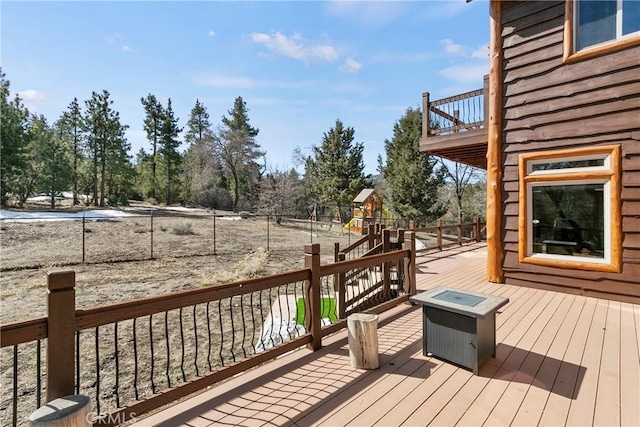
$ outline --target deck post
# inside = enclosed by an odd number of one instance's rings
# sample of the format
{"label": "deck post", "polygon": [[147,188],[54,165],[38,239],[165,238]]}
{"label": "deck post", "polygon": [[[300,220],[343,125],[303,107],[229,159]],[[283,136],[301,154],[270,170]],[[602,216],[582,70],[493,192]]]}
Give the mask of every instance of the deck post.
{"label": "deck post", "polygon": [[65,396],[74,394],[75,350],[74,340],[76,328],[75,307],[75,272],[71,270],[59,270],[47,273],[47,287],[48,291],[47,304],[48,315],[47,330],[47,359],[46,398],[47,402]]}
{"label": "deck post", "polygon": [[415,232],[411,231],[404,232],[404,237],[402,245],[402,249],[406,250],[410,250],[410,257],[404,259],[405,284],[404,282],[405,291],[408,295],[412,296],[416,294],[416,263],[415,236]]}
{"label": "deck post", "polygon": [[463,226],[462,217],[459,217],[458,219],[457,230],[457,237],[458,245],[462,246],[463,242],[462,240],[463,234]]}
{"label": "deck post", "polygon": [[436,223],[436,228],[437,226],[436,235],[436,243],[439,250],[442,251],[442,220],[437,218]]}
{"label": "deck post", "polygon": [[[391,267],[391,263],[385,262],[382,266],[383,289],[382,291],[383,297],[385,301],[390,297],[391,281],[390,271]],[[387,229],[383,229],[382,232],[383,239],[382,248],[383,253],[387,253],[391,251],[390,236],[391,230]]]}
{"label": "deck post", "polygon": [[[346,276],[345,272],[342,272],[337,275],[338,277],[338,286],[337,290],[338,294],[338,299],[337,303],[338,307],[338,319],[346,319]],[[340,252],[338,255],[338,261],[345,261],[346,257],[345,252]]]}
{"label": "deck post", "polygon": [[312,335],[312,342],[308,344],[308,348],[314,351],[321,349],[322,345],[321,317],[320,266],[320,243],[305,244],[305,267],[311,270],[311,276],[310,280],[306,280],[304,285],[305,291],[305,324],[306,330]]}
{"label": "deck post", "polygon": [[480,230],[480,221],[479,217],[474,217],[473,220],[473,228],[475,235],[474,235],[476,243],[481,241]]}
{"label": "deck post", "polygon": [[369,223],[367,227],[368,227],[367,233],[368,239],[368,246],[367,250],[371,250],[375,245],[375,224]]}
{"label": "deck post", "polygon": [[429,92],[424,92],[422,98],[422,139],[429,137],[429,126],[430,122],[429,117]]}

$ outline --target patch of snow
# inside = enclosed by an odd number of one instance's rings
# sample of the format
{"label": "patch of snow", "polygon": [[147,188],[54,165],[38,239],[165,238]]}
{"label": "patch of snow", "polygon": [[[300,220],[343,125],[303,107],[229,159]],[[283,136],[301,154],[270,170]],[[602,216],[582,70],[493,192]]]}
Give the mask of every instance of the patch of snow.
{"label": "patch of snow", "polygon": [[89,210],[82,212],[73,213],[69,212],[22,212],[16,211],[0,210],[0,220],[7,222],[37,222],[60,221],[71,221],[84,219],[91,221],[95,221],[103,219],[111,219],[132,216],[132,214],[118,210],[109,209],[111,210]]}
{"label": "patch of snow", "polygon": [[222,217],[218,217],[218,219],[225,220],[241,220],[242,218],[238,216],[220,216]]}
{"label": "patch of snow", "polygon": [[416,250],[421,250],[426,248],[426,246],[421,240],[417,239],[415,239],[415,246]]}

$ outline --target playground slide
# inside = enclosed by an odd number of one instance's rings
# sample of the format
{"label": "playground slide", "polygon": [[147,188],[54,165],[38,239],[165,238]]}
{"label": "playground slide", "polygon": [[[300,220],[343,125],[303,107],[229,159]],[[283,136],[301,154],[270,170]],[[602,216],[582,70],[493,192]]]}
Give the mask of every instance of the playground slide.
{"label": "playground slide", "polygon": [[353,228],[354,228],[354,219],[353,218],[343,227],[345,230],[349,230]]}

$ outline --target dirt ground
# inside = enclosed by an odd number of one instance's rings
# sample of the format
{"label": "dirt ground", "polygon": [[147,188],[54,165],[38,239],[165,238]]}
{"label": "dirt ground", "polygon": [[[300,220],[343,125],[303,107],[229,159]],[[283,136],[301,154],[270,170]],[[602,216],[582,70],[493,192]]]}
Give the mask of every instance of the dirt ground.
{"label": "dirt ground", "polygon": [[[63,268],[76,271],[76,308],[84,308],[151,296],[249,277],[267,275],[304,267],[304,245],[308,243],[320,243],[323,263],[333,262],[334,242],[340,242],[342,248],[363,236],[343,232],[338,225],[321,225],[310,231],[308,223],[287,221],[278,226],[272,219],[267,227],[266,217],[230,220],[217,219],[214,223],[210,216],[188,217],[155,217],[153,224],[154,259],[135,261],[121,260],[150,257],[151,225],[148,217],[123,218],[85,223],[85,257],[88,263],[82,264],[82,221],[60,221],[40,223],[21,223],[3,222],[0,234],[2,266],[14,265],[46,264],[40,268],[28,268],[0,272],[0,323],[18,321],[46,315],[46,271]],[[175,235],[174,228],[183,226],[186,222],[191,224],[191,234]],[[65,261],[79,264],[60,267]],[[100,262],[101,259],[117,260],[112,262]]]}

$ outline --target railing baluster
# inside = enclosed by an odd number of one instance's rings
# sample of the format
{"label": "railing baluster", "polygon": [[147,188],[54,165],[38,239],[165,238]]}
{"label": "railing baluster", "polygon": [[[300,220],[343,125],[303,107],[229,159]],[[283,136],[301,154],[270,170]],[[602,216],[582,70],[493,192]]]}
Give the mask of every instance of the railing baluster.
{"label": "railing baluster", "polygon": [[225,366],[223,354],[223,353],[224,332],[223,328],[221,304],[221,300],[219,298],[218,303],[218,313],[219,323],[220,337],[220,341],[219,339],[220,345],[219,352],[220,362],[223,367]]}
{"label": "railing baluster", "polygon": [[13,346],[13,399],[12,403],[13,417],[13,426],[17,426],[18,412],[18,346],[17,344]]}
{"label": "railing baluster", "polygon": [[[292,312],[291,309],[289,299],[290,301],[289,294],[289,288],[290,284],[286,284],[285,287],[286,304],[287,308],[288,318],[290,317]],[[291,328],[287,327],[287,331],[289,336],[289,339],[293,339],[297,334],[297,333],[292,334],[290,329]],[[295,288],[295,283],[294,285],[294,290]]]}
{"label": "railing baluster", "polygon": [[[260,311],[260,325],[264,325],[264,317],[262,303],[262,290],[260,290],[259,293],[259,302],[258,306]],[[264,333],[260,333],[260,344],[263,351],[267,348],[266,347],[264,340]]]}
{"label": "railing baluster", "polygon": [[197,363],[198,359],[198,343],[197,322],[196,305],[194,305],[193,308],[193,321],[195,345],[194,364],[195,369],[196,373],[196,376],[199,376],[199,371]]}
{"label": "railing baluster", "polygon": [[212,371],[211,356],[211,335],[210,314],[210,302],[207,302],[206,307],[207,329],[208,343],[208,347],[207,360],[210,373]]}
{"label": "railing baluster", "polygon": [[170,355],[170,342],[169,337],[168,316],[169,312],[165,311],[164,323],[165,327],[165,334],[166,356],[166,360],[167,358],[165,374],[169,388],[171,388],[170,369],[170,364],[171,360]]}
{"label": "railing baluster", "polygon": [[[279,318],[281,322],[283,321],[284,317],[283,319],[282,305],[280,302],[280,289],[279,285],[276,289],[276,291],[277,301],[279,309]],[[282,323],[278,326],[278,335],[280,338],[281,343],[285,341],[285,337],[282,334]],[[273,309],[271,309],[271,313],[272,325],[276,325],[273,317]],[[274,326],[272,326],[272,336],[273,334],[273,330]]]}
{"label": "railing baluster", "polygon": [[229,312],[231,328],[231,354],[233,362],[236,362],[235,351],[235,330],[233,317],[233,301],[232,297],[229,297]]}
{"label": "railing baluster", "polygon": [[97,325],[95,328],[95,346],[96,368],[96,391],[95,393],[96,397],[96,406],[97,414],[100,414],[100,368],[99,345],[99,328]]}
{"label": "railing baluster", "polygon": [[39,408],[41,405],[41,389],[42,385],[41,376],[41,340],[39,339],[37,340],[36,349],[37,353],[36,368],[37,381],[36,390],[37,395],[36,398],[36,408]]}
{"label": "railing baluster", "polygon": [[153,332],[153,324],[152,315],[149,315],[149,331],[150,353],[150,382],[153,395],[156,393],[156,387],[154,379],[154,371],[155,359],[154,355]]}
{"label": "railing baluster", "polygon": [[241,295],[240,296],[240,305],[239,305],[241,313],[242,327],[242,345],[243,357],[246,358],[247,354],[245,349],[246,331],[246,326],[244,308],[244,299],[243,301],[244,294],[243,294]]}
{"label": "railing baluster", "polygon": [[75,389],[76,394],[80,394],[80,356],[81,358],[80,349],[80,331],[76,331],[76,349],[75,353],[76,361],[76,371],[75,380],[76,384]]}
{"label": "railing baluster", "polygon": [[255,317],[255,310],[253,301],[254,293],[253,291],[249,294],[250,296],[251,317],[252,321],[251,322],[253,326],[252,333],[251,343],[253,348],[254,353],[257,353],[256,342],[257,344],[256,337],[256,330],[257,332]]}
{"label": "railing baluster", "polygon": [[134,360],[134,387],[135,399],[139,401],[138,382],[138,361],[137,346],[136,329],[137,318],[134,318],[132,325],[133,338]]}
{"label": "railing baluster", "polygon": [[120,408],[119,387],[119,362],[118,339],[118,322],[115,322],[114,329],[114,347],[115,369],[115,387],[116,407]]}
{"label": "railing baluster", "polygon": [[184,332],[183,323],[183,310],[182,306],[179,310],[179,323],[180,327],[181,349],[181,360],[180,367],[182,375],[183,381],[186,381],[186,375],[184,370],[185,352]]}

